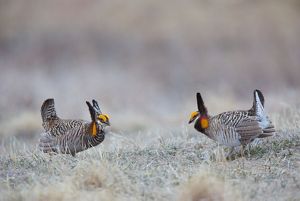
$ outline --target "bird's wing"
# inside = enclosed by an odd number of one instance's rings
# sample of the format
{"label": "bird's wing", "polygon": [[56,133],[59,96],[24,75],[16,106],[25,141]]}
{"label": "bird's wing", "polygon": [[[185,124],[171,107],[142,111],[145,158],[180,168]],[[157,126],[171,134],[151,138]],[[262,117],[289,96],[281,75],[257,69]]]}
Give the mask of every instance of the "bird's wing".
{"label": "bird's wing", "polygon": [[51,134],[47,132],[40,134],[39,145],[39,149],[45,153],[54,152],[58,152],[57,142],[55,137]]}
{"label": "bird's wing", "polygon": [[259,136],[263,134],[263,131],[259,124],[259,123],[256,117],[250,117],[242,119],[237,125],[236,124],[235,131],[241,136],[240,141],[242,145],[249,143],[253,140]]}

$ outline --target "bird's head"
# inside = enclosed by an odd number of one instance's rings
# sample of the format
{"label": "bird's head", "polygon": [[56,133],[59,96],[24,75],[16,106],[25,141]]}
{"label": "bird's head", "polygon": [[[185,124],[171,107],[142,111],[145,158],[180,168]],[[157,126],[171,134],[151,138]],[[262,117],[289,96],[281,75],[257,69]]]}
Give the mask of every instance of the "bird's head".
{"label": "bird's head", "polygon": [[93,102],[93,106],[89,103],[91,102],[86,101],[87,106],[88,105],[92,121],[91,124],[91,135],[95,137],[99,131],[103,130],[106,126],[110,126],[109,116],[106,114],[104,114],[102,113],[98,104],[94,99]]}
{"label": "bird's head", "polygon": [[95,112],[96,118],[95,118],[97,122],[98,123],[99,123],[106,126],[110,126],[109,116],[107,114],[103,114],[100,109],[98,102],[96,100],[92,100],[93,105],[93,109]]}
{"label": "bird's head", "polygon": [[198,117],[199,119],[200,114],[199,111],[195,111],[190,114],[189,124],[190,124],[196,120]]}
{"label": "bird's head", "polygon": [[101,114],[97,116],[97,120],[101,122],[99,123],[106,125],[106,126],[110,126],[109,116],[106,114]]}
{"label": "bird's head", "polygon": [[197,101],[198,111],[195,111],[191,113],[189,121],[189,124],[196,121],[199,122],[201,128],[204,129],[208,128],[209,126],[209,121],[206,107],[205,106],[202,98],[200,93],[197,93],[196,98],[197,96]]}

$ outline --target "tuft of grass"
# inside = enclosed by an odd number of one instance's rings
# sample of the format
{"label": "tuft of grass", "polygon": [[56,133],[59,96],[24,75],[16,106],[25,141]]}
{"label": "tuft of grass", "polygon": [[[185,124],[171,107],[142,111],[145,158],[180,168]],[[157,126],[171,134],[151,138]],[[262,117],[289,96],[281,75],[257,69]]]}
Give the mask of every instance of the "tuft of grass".
{"label": "tuft of grass", "polygon": [[224,178],[221,178],[215,174],[214,174],[206,168],[202,168],[199,172],[199,173],[189,179],[187,183],[181,186],[180,190],[181,192],[178,200],[181,201],[215,201],[236,200],[241,200],[240,195],[237,194],[224,180]]}

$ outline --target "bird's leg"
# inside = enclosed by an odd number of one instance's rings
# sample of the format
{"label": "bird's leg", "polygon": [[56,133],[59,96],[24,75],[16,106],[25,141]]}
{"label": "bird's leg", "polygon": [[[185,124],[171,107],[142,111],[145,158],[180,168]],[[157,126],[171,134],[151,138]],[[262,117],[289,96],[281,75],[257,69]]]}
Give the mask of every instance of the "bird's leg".
{"label": "bird's leg", "polygon": [[234,150],[234,147],[231,147],[230,150],[226,156],[226,157],[227,160],[231,160],[232,158],[232,154]]}
{"label": "bird's leg", "polygon": [[241,150],[241,157],[245,158],[244,157],[244,153],[245,145],[242,145]]}
{"label": "bird's leg", "polygon": [[248,148],[247,149],[248,153],[247,154],[249,159],[251,156],[250,152],[251,144],[248,144]]}

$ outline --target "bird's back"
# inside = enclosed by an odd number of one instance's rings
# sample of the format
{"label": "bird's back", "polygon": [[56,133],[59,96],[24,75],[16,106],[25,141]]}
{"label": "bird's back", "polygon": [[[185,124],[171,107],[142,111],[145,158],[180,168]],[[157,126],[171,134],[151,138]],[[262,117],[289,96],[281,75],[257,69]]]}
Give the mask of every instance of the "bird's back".
{"label": "bird's back", "polygon": [[83,120],[78,120],[64,119],[56,118],[58,119],[49,120],[42,123],[44,124],[42,124],[45,130],[45,132],[49,133],[54,136],[60,136],[65,134],[68,130],[81,126],[87,122]]}

